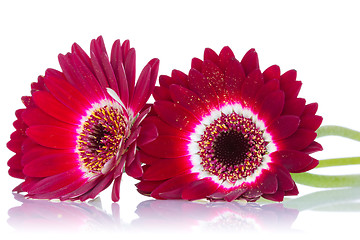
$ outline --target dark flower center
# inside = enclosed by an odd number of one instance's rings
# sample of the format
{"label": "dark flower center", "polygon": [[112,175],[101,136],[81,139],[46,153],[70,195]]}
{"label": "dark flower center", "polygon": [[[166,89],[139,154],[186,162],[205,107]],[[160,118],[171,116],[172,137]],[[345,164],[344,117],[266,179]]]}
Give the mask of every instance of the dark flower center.
{"label": "dark flower center", "polygon": [[121,141],[124,137],[126,128],[125,118],[119,109],[114,107],[106,105],[93,111],[83,124],[81,132],[78,137],[77,149],[79,154],[81,163],[89,172],[96,173],[100,172],[106,163],[107,162],[117,155]]}
{"label": "dark flower center", "polygon": [[263,139],[263,131],[259,130],[254,122],[250,119],[242,116],[236,113],[232,113],[228,115],[223,114],[220,118],[214,120],[211,124],[207,126],[198,144],[200,149],[199,153],[201,158],[201,163],[204,169],[210,173],[219,177],[220,180],[226,180],[232,183],[236,182],[237,180],[251,175],[261,165],[263,157],[267,152],[266,147],[268,143]]}
{"label": "dark flower center", "polygon": [[241,164],[246,157],[246,153],[248,152],[250,146],[247,139],[240,133],[231,129],[230,131],[221,133],[216,139],[213,144],[214,154],[214,158],[218,159],[222,164],[227,165],[232,165]]}

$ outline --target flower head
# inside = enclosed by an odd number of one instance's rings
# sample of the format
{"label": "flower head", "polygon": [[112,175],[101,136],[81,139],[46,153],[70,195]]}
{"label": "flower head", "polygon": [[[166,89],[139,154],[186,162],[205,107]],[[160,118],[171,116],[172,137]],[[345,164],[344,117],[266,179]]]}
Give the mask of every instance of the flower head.
{"label": "flower head", "polygon": [[225,200],[244,199],[248,201],[255,201],[261,196],[270,200],[281,201],[285,195],[298,195],[297,187],[290,174],[310,170],[319,163],[308,154],[321,150],[321,145],[314,141],[316,137],[316,130],[322,122],[322,117],[316,115],[317,103],[306,104],[305,99],[297,97],[302,83],[296,80],[296,70],[291,70],[280,75],[280,67],[274,65],[262,72],[260,72],[257,54],[254,49],[249,50],[241,61],[237,60],[229,47],[224,47],[218,56],[212,49],[205,49],[204,60],[193,58],[192,67],[188,75],[176,70],[169,76],[160,76],[160,86],[154,89],[154,112],[144,120],[142,134],[156,130],[158,135],[154,140],[140,145],[139,155],[144,165],[144,173],[141,180],[137,185],[139,192],[160,199],[185,199],[192,200],[204,198],[211,200]]}
{"label": "flower head", "polygon": [[40,76],[37,82],[31,85],[31,95],[21,98],[26,108],[16,111],[17,120],[13,123],[16,129],[7,145],[15,154],[8,162],[10,176],[26,180],[14,190],[27,192],[29,197],[34,198],[69,200],[84,200],[95,197],[114,181],[112,196],[113,201],[119,201],[119,188],[124,167],[127,174],[133,177],[140,177],[142,173],[141,165],[136,155],[137,138],[140,131],[139,125],[144,117],[150,110],[145,105],[153,90],[156,81],[159,63],[158,59],[153,59],[144,67],[136,84],[135,77],[135,50],[131,48],[128,39],[122,45],[119,40],[114,42],[109,60],[102,37],[91,41],[91,52],[90,57],[75,43],[72,47],[72,52],[65,55],[59,54],[59,62],[63,72],[48,68],[44,76]]}

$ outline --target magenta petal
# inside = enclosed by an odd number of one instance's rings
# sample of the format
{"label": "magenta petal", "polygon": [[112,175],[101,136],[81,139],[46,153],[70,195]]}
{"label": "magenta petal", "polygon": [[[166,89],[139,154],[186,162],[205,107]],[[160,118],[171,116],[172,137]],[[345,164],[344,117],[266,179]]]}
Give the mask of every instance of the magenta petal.
{"label": "magenta petal", "polygon": [[218,99],[216,92],[214,88],[209,82],[201,73],[194,69],[191,69],[189,73],[189,88],[199,96],[208,109],[211,109],[216,108],[219,106]]}
{"label": "magenta petal", "polygon": [[69,170],[78,166],[79,165],[78,160],[78,153],[63,153],[57,154],[47,155],[37,158],[25,165],[23,171],[27,176],[34,177],[45,177],[58,174]]}
{"label": "magenta petal", "polygon": [[197,173],[192,173],[190,174],[180,175],[170,179],[171,180],[168,180],[159,185],[151,194],[151,196],[157,199],[162,199],[159,194],[165,193],[168,192],[172,192],[172,191],[180,189],[181,190],[189,183],[197,180]]}
{"label": "magenta petal", "polygon": [[[136,66],[135,68],[136,62],[136,56],[135,49],[133,48],[129,49],[129,50],[126,55],[125,61],[125,71],[127,78],[129,90],[130,95],[129,96],[130,99],[132,99],[132,95],[134,91],[135,82],[136,72],[135,73]],[[125,42],[124,43],[125,45]]]}
{"label": "magenta petal", "polygon": [[144,172],[143,179],[146,180],[152,181],[163,180],[179,175],[190,169],[192,166],[191,161],[190,163],[189,159],[190,156],[186,156],[184,157],[168,159],[160,159],[156,161],[153,162],[148,169]]}
{"label": "magenta petal", "polygon": [[255,69],[255,70],[248,74],[246,79],[242,85],[241,91],[240,93],[242,98],[245,105],[246,106],[252,107],[256,95],[259,90],[263,85],[264,83],[262,75],[260,70],[259,69]]}
{"label": "magenta petal", "polygon": [[304,109],[303,114],[304,115],[310,114],[311,115],[315,115],[318,109],[318,103],[309,103],[311,104],[307,104]]}
{"label": "magenta petal", "polygon": [[111,197],[112,195],[112,201],[114,202],[118,202],[120,199],[120,190],[121,176],[123,175],[121,175],[115,179],[113,183],[112,193]]}
{"label": "magenta petal", "polygon": [[209,110],[204,106],[201,99],[193,92],[181,86],[173,84],[169,88],[171,96],[174,102],[176,102],[188,110],[196,116],[200,117],[209,114]]}
{"label": "magenta petal", "polygon": [[293,150],[283,150],[275,152],[274,152],[269,155],[273,161],[273,162],[283,166],[290,172],[297,172],[303,169],[308,166],[312,161],[313,163],[313,158],[306,154],[302,152]]}
{"label": "magenta petal", "polygon": [[311,154],[319,151],[322,151],[323,149],[322,145],[315,141],[314,140],[311,144],[304,149],[300,150],[303,152],[307,154]]}
{"label": "magenta petal", "polygon": [[259,115],[260,119],[262,119],[268,124],[269,124],[280,117],[281,112],[282,112],[285,100],[284,94],[281,90],[270,93],[267,97],[266,96],[261,106],[259,111]]}
{"label": "magenta petal", "polygon": [[205,60],[203,63],[202,72],[205,78],[209,81],[211,85],[215,90],[219,99],[219,102],[227,102],[227,96],[224,87],[225,87],[224,74],[220,68],[213,62],[211,61]]}
{"label": "magenta petal", "polygon": [[292,178],[288,170],[281,165],[274,163],[269,163],[270,169],[270,171],[276,175],[278,182],[278,189],[282,190],[283,191],[287,191],[293,189],[295,183]]}
{"label": "magenta petal", "polygon": [[155,110],[159,115],[161,119],[170,125],[179,129],[180,130],[193,131],[193,130],[197,124],[200,124],[200,121],[189,111],[185,108],[178,104],[167,101],[158,101],[154,103],[154,108]]}
{"label": "magenta petal", "polygon": [[137,139],[137,144],[138,146],[142,146],[147,144],[154,140],[159,136],[158,131],[155,124],[151,122],[148,121],[146,124],[146,122],[142,124],[141,131],[141,133]]}
{"label": "magenta petal", "polygon": [[171,100],[171,97],[169,89],[165,87],[161,86],[155,86],[153,94],[154,99],[157,100]]}
{"label": "magenta petal", "polygon": [[304,149],[312,143],[315,139],[317,135],[313,130],[303,129],[298,129],[294,134],[289,137],[288,138],[277,141],[276,145],[281,149],[287,149],[300,150]]}
{"label": "magenta petal", "polygon": [[191,62],[191,68],[195,69],[200,72],[202,71],[203,60],[202,62],[202,60],[197,58],[193,58]]}
{"label": "magenta petal", "polygon": [[285,115],[280,117],[276,120],[272,122],[272,124],[265,130],[271,134],[272,140],[277,140],[282,139],[288,137],[293,134],[297,130],[299,126],[300,120],[298,116],[289,115]]}
{"label": "magenta petal", "polygon": [[88,199],[92,199],[96,197],[99,193],[105,189],[112,183],[113,179],[113,172],[110,172],[110,173],[106,175],[102,175],[102,179],[98,181],[96,185],[92,188],[86,193],[79,196],[79,200],[82,201],[84,201]]}
{"label": "magenta petal", "polygon": [[91,108],[91,105],[85,97],[75,88],[70,84],[67,81],[51,77],[45,77],[44,81],[45,81],[46,86],[55,98],[61,102],[66,106],[76,112],[82,115],[85,115],[87,109]]}
{"label": "magenta petal", "polygon": [[38,91],[33,94],[33,98],[37,106],[41,109],[46,113],[59,120],[66,122],[70,124],[78,125],[81,118],[81,115],[72,111],[57,100],[49,93],[44,91]]}
{"label": "magenta petal", "polygon": [[259,63],[258,56],[255,50],[256,49],[250,49],[244,56],[241,61],[241,65],[242,64],[246,75],[248,75],[248,74],[256,69],[259,69]]}
{"label": "magenta petal", "polygon": [[39,144],[46,147],[62,149],[74,148],[76,145],[76,141],[77,133],[76,133],[67,129],[53,126],[42,125],[38,125],[36,126],[32,126],[27,129],[26,134],[32,139]]}
{"label": "magenta petal", "polygon": [[280,80],[281,84],[286,84],[291,83],[296,81],[297,74],[296,70],[292,69],[293,70],[290,70],[281,75],[281,76]]}
{"label": "magenta petal", "polygon": [[302,84],[303,83],[299,81],[295,81],[295,82],[285,84],[281,84],[280,88],[284,91],[286,99],[290,99],[295,98],[297,97],[300,91]]}
{"label": "magenta petal", "polygon": [[146,65],[140,74],[140,75],[134,90],[134,94],[132,99],[130,105],[133,110],[135,114],[139,111],[140,111],[143,106],[146,102],[149,95],[150,89],[152,89],[152,86],[150,86],[150,81],[151,67],[150,65]]}
{"label": "magenta petal", "polygon": [[140,178],[142,176],[143,172],[139,159],[135,159],[129,166],[125,166],[125,170],[128,175],[134,178]]}
{"label": "magenta petal", "polygon": [[299,116],[303,113],[305,106],[306,101],[302,98],[295,98],[291,99],[287,99],[285,102],[284,107],[282,114],[283,115],[294,115]]}
{"label": "magenta petal", "polygon": [[219,65],[222,69],[224,72],[229,62],[233,60],[235,57],[235,56],[231,49],[227,46],[224,46],[220,52],[219,57]]}
{"label": "magenta petal", "polygon": [[129,93],[128,84],[124,67],[124,65],[120,40],[116,40],[113,45],[112,47],[110,61],[112,67],[116,78],[119,85],[119,89],[120,97],[125,106],[128,106],[129,102]]}
{"label": "magenta petal", "polygon": [[284,197],[284,191],[280,190],[278,190],[278,191],[272,194],[263,194],[262,197],[269,200],[274,201],[280,202],[283,201]]}
{"label": "magenta petal", "polygon": [[171,75],[171,84],[169,86],[172,84],[176,84],[181,86],[184,87],[188,88],[188,76],[184,73],[178,70],[172,70]]}
{"label": "magenta petal", "polygon": [[276,65],[273,65],[269,67],[263,72],[263,75],[265,83],[269,81],[274,79],[279,80],[280,78],[280,67]]}
{"label": "magenta petal", "polygon": [[142,181],[136,184],[137,189],[141,194],[145,194],[148,195],[161,184],[165,181],[148,181],[142,180]]}
{"label": "magenta petal", "polygon": [[240,187],[238,188],[233,190],[224,197],[225,201],[231,202],[232,201],[236,199],[242,195],[243,193],[247,191],[247,187]]}
{"label": "magenta petal", "polygon": [[278,183],[277,179],[275,175],[269,171],[265,169],[263,169],[260,176],[256,179],[256,181],[258,188],[262,193],[267,194],[271,194],[276,192],[278,188]]}
{"label": "magenta petal", "polygon": [[226,67],[225,72],[225,89],[227,93],[227,96],[230,101],[234,101],[239,102],[241,98],[241,92],[240,94],[242,83],[245,81],[246,77],[242,66],[240,62],[236,59],[232,59]]}
{"label": "magenta petal", "polygon": [[158,135],[166,135],[177,136],[181,138],[187,139],[189,135],[189,132],[183,131],[175,127],[171,126],[160,119],[160,118],[152,116],[148,116],[143,122],[142,124],[144,124],[148,122],[155,125],[157,129]]}
{"label": "magenta petal", "polygon": [[41,194],[50,192],[55,191],[68,185],[74,181],[82,177],[83,173],[83,172],[76,168],[75,168],[68,171],[55,175],[48,177],[45,178],[34,184],[28,191],[29,195],[37,194]]}
{"label": "magenta petal", "polygon": [[35,125],[52,125],[64,128],[71,129],[76,127],[74,126],[64,122],[57,119],[43,112],[41,109],[37,108],[29,108],[23,112],[22,117],[24,121],[28,126]]}
{"label": "magenta petal", "polygon": [[301,117],[300,127],[316,131],[320,126],[322,122],[323,118],[321,116],[315,115],[311,115],[307,114],[302,116]]}
{"label": "magenta petal", "polygon": [[206,48],[204,51],[204,58],[205,62],[207,60],[212,62],[216,64],[218,63],[219,59],[219,57],[216,52],[209,48]]}
{"label": "magenta petal", "polygon": [[182,198],[184,199],[191,200],[195,200],[204,198],[210,195],[216,191],[219,187],[219,185],[215,183],[210,179],[212,178],[205,178],[200,180],[189,183],[184,189],[182,193]]}
{"label": "magenta petal", "polygon": [[158,157],[163,158],[176,158],[189,155],[188,149],[187,145],[190,143],[186,140],[175,136],[168,136],[160,135],[157,139],[152,142],[141,147],[142,150],[147,154]]}

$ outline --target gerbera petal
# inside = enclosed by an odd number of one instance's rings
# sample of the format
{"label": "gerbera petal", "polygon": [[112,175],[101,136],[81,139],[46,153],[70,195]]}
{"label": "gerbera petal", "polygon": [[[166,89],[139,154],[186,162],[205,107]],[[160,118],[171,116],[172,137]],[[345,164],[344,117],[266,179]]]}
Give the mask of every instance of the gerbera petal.
{"label": "gerbera petal", "polygon": [[313,160],[313,158],[306,154],[302,152],[294,150],[283,150],[275,152],[274,152],[270,154],[271,159],[275,161],[274,162],[283,166],[290,172],[297,172],[303,169],[310,164]]}
{"label": "gerbera petal", "polygon": [[125,72],[127,77],[129,92],[129,98],[131,101],[133,94],[135,85],[136,67],[135,69],[136,60],[136,56],[135,49],[132,48],[128,50],[128,51],[125,55],[124,53],[125,59]]}
{"label": "gerbera petal", "polygon": [[189,73],[189,88],[194,92],[201,98],[208,109],[212,109],[217,107],[219,106],[218,99],[215,89],[211,85],[201,73],[194,69],[191,69]]}
{"label": "gerbera petal", "polygon": [[298,128],[300,123],[300,119],[298,116],[290,115],[283,115],[285,116],[280,116],[277,120],[273,121],[272,124],[267,127],[267,131],[270,133],[273,140],[277,140],[281,139],[286,138],[295,133],[295,132]]}
{"label": "gerbera petal", "polygon": [[96,76],[103,88],[110,88],[114,90],[118,95],[119,93],[119,87],[112,67],[108,56],[102,36],[99,36],[96,40],[92,40],[90,48],[91,50],[91,61]]}
{"label": "gerbera petal", "polygon": [[118,202],[120,199],[120,186],[122,175],[121,175],[115,179],[113,184],[112,193],[112,201],[114,202]]}
{"label": "gerbera petal", "polygon": [[252,104],[255,99],[256,94],[263,85],[264,83],[262,75],[260,70],[259,69],[255,69],[255,70],[249,73],[248,74],[246,79],[242,85],[241,91],[240,94],[245,106],[252,106]]}
{"label": "gerbera petal", "polygon": [[156,161],[152,162],[152,163],[148,169],[144,172],[143,179],[149,181],[153,181],[164,180],[182,174],[186,171],[193,167],[189,160],[189,156],[185,156],[185,157],[176,158],[164,159],[160,159]]}
{"label": "gerbera petal", "polygon": [[309,103],[311,104],[307,104],[304,109],[303,114],[305,115],[309,114],[310,115],[315,115],[318,109],[318,104],[316,103]]}
{"label": "gerbera petal", "polygon": [[69,129],[75,128],[75,126],[58,120],[55,118],[43,112],[41,109],[37,108],[29,108],[23,112],[22,117],[24,121],[28,126],[35,125],[52,125],[64,128],[71,128]]}
{"label": "gerbera petal", "polygon": [[219,57],[216,52],[209,48],[205,48],[204,53],[204,61],[208,60],[209,61],[213,62],[213,63],[217,64],[219,60]]}
{"label": "gerbera petal", "polygon": [[225,72],[225,70],[227,67],[230,61],[232,61],[235,57],[235,56],[231,49],[227,46],[224,46],[220,52],[219,56],[219,60],[218,64],[223,71]]}
{"label": "gerbera petal", "polygon": [[181,86],[173,84],[169,88],[171,96],[174,102],[178,103],[196,116],[198,115],[201,117],[205,115],[209,114],[209,110],[204,106],[201,99],[193,92]]}
{"label": "gerbera petal", "polygon": [[316,152],[324,150],[323,149],[323,148],[320,143],[319,143],[315,141],[314,140],[311,144],[304,149],[300,150],[303,152],[307,154],[311,154]]}
{"label": "gerbera petal", "polygon": [[244,69],[246,75],[248,75],[248,74],[256,69],[259,69],[259,63],[258,56],[255,50],[256,49],[250,49],[244,56],[241,61],[241,63]]}
{"label": "gerbera petal", "polygon": [[284,91],[286,99],[296,98],[298,95],[300,91],[302,84],[303,83],[299,81],[295,81],[295,82],[285,84],[281,84],[280,88]]}
{"label": "gerbera petal", "polygon": [[242,66],[240,62],[236,59],[231,59],[225,69],[225,88],[228,95],[228,99],[231,101],[236,102],[240,102],[241,96],[241,88],[242,84],[245,80],[245,74]]}
{"label": "gerbera petal", "polygon": [[273,65],[269,67],[263,72],[264,81],[265,83],[271,80],[277,79],[275,80],[280,80],[280,67],[276,65]]}
{"label": "gerbera petal", "polygon": [[161,158],[176,158],[186,156],[189,154],[188,151],[187,146],[190,142],[186,140],[175,136],[172,136],[160,135],[157,139],[141,147],[142,150],[147,154]]}
{"label": "gerbera petal", "polygon": [[58,154],[47,155],[40,157],[32,161],[25,165],[23,171],[25,175],[32,177],[45,177],[55,175],[69,170],[74,168],[79,165],[78,160],[78,153],[62,153]]}
{"label": "gerbera petal", "polygon": [[49,192],[52,192],[64,187],[70,184],[83,176],[83,172],[76,168],[75,168],[65,172],[45,178],[39,181],[32,186],[28,191],[29,195],[37,194],[41,194]]}
{"label": "gerbera petal", "polygon": [[46,86],[54,97],[61,102],[70,109],[82,115],[85,115],[87,109],[91,108],[91,106],[87,99],[75,88],[65,80],[52,77],[45,77],[44,81]]}
{"label": "gerbera petal", "polygon": [[200,72],[202,71],[202,69],[203,61],[201,59],[197,58],[193,58],[191,62],[191,68],[195,69]]}
{"label": "gerbera petal", "polygon": [[112,67],[119,86],[119,95],[121,99],[125,106],[128,106],[129,102],[129,94],[128,83],[126,77],[123,60],[122,51],[120,40],[116,40],[113,45],[112,47],[110,61]]}
{"label": "gerbera petal", "polygon": [[143,194],[149,194],[157,188],[160,184],[164,182],[165,181],[150,181],[142,180],[142,181],[136,184],[135,184],[137,188],[138,191]]}
{"label": "gerbera petal", "polygon": [[281,90],[270,93],[267,97],[266,96],[261,106],[259,111],[259,115],[260,119],[262,119],[268,124],[269,124],[273,121],[279,118],[281,113],[282,112],[285,100],[284,94]]}
{"label": "gerbera petal", "polygon": [[178,70],[173,70],[171,73],[171,84],[169,86],[172,84],[176,84],[184,87],[188,87],[188,76],[184,73]]}
{"label": "gerbera petal", "polygon": [[36,125],[38,126],[32,126],[27,129],[26,134],[32,139],[39,144],[46,147],[61,149],[65,149],[74,148],[76,145],[76,133],[67,129],[62,128],[53,126],[45,125],[39,126],[41,125]]}
{"label": "gerbera petal", "polygon": [[44,91],[38,91],[33,94],[33,98],[37,106],[45,112],[55,118],[68,123],[71,124],[78,125],[81,118],[81,115],[72,111],[57,100],[49,93]]}
{"label": "gerbera petal", "polygon": [[142,107],[146,102],[149,96],[150,90],[151,92],[152,87],[150,84],[151,67],[149,64],[145,66],[140,74],[139,78],[134,90],[134,94],[130,105],[133,110],[135,114],[140,111]]}
{"label": "gerbera petal", "polygon": [[281,149],[286,149],[301,150],[305,148],[311,144],[315,139],[317,135],[313,130],[311,130],[300,128],[294,134],[287,138],[279,141],[277,141],[276,145]]}
{"label": "gerbera petal", "polygon": [[202,199],[216,191],[216,190],[219,186],[220,185],[215,183],[210,179],[212,178],[205,178],[200,180],[189,183],[184,189],[182,193],[182,197],[183,199],[192,200]]}
{"label": "gerbera petal", "polygon": [[260,175],[257,180],[256,178],[257,186],[262,193],[267,194],[271,194],[276,192],[278,188],[278,181],[275,175],[269,171],[264,169],[263,168],[261,175]]}
{"label": "gerbera petal", "polygon": [[280,202],[283,201],[284,197],[284,191],[280,190],[278,190],[278,191],[272,194],[263,194],[262,197],[269,200],[274,201]]}
{"label": "gerbera petal", "polygon": [[195,128],[196,124],[200,123],[198,119],[189,111],[183,107],[179,104],[173,103],[169,101],[157,101],[154,105],[154,109],[159,115],[161,119],[170,125],[174,127],[179,128],[179,130],[191,131]]}
{"label": "gerbera petal", "polygon": [[197,180],[197,173],[193,173],[189,174],[186,174],[177,176],[166,181],[161,184],[155,189],[152,191],[151,196],[157,199],[162,199],[161,195],[166,194],[164,193],[170,192],[177,191],[177,194],[181,196],[181,193],[183,189],[187,184]]}
{"label": "gerbera petal", "polygon": [[306,114],[306,115],[301,116],[301,120],[300,125],[299,127],[308,129],[316,131],[320,126],[322,122],[323,118],[321,116],[315,115]]}
{"label": "gerbera petal", "polygon": [[188,132],[179,130],[178,128],[171,126],[166,123],[159,118],[153,116],[149,116],[144,120],[143,124],[147,124],[149,121],[149,124],[153,124],[155,125],[157,129],[158,135],[166,135],[177,136],[186,139],[188,138],[189,134]]}
{"label": "gerbera petal", "polygon": [[295,183],[290,174],[288,170],[281,165],[280,164],[272,163],[267,164],[270,166],[270,171],[277,175],[276,176],[278,180],[278,189],[282,190],[283,191],[287,191],[293,189]]}
{"label": "gerbera petal", "polygon": [[289,99],[285,101],[284,108],[282,114],[283,115],[292,115],[301,116],[305,108],[305,103],[306,103],[305,99],[301,98],[292,98],[294,99]]}
{"label": "gerbera petal", "polygon": [[220,68],[213,62],[206,59],[203,63],[202,72],[204,76],[210,83],[215,90],[219,99],[219,103],[226,102],[227,98],[227,96],[224,88],[225,86],[225,81],[224,74]]}
{"label": "gerbera petal", "polygon": [[171,100],[171,97],[169,89],[165,87],[161,86],[155,86],[153,94],[154,99],[157,100]]}

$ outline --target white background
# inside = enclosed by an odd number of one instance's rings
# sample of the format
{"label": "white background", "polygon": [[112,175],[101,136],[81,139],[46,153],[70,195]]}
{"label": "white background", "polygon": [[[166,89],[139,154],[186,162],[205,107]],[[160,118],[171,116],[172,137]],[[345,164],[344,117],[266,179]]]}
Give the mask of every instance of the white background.
{"label": "white background", "polygon": [[[1,157],[1,191],[0,226],[2,233],[11,233],[15,237],[22,237],[30,231],[32,235],[56,233],[55,238],[67,233],[99,237],[108,234],[147,234],[150,228],[156,233],[176,231],[199,236],[208,235],[211,223],[217,221],[212,208],[209,204],[202,216],[193,217],[190,211],[184,211],[180,221],[176,213],[171,216],[171,207],[161,203],[147,211],[161,215],[162,224],[139,225],[138,221],[150,222],[149,216],[135,212],[140,203],[150,199],[138,194],[133,185],[136,181],[125,177],[122,183],[120,204],[111,205],[110,192],[106,190],[101,196],[103,210],[85,209],[88,213],[85,217],[71,218],[63,213],[45,217],[38,212],[46,206],[19,208],[27,217],[23,222],[21,217],[9,217],[10,210],[22,204],[12,196],[11,189],[21,182],[7,175],[7,161],[13,154],[5,147],[13,130],[12,123],[15,119],[14,111],[22,106],[20,97],[29,94],[31,83],[48,68],[60,69],[57,60],[57,54],[69,52],[73,42],[77,42],[88,53],[91,39],[102,35],[109,50],[116,39],[130,39],[132,46],[136,48],[138,73],[148,60],[154,57],[160,58],[160,74],[169,74],[174,68],[185,72],[189,70],[192,56],[202,58],[204,48],[209,47],[219,52],[223,46],[230,46],[239,60],[251,48],[255,48],[259,54],[261,70],[275,64],[280,65],[282,72],[295,68],[298,72],[298,79],[304,83],[299,96],[306,98],[308,102],[319,102],[319,115],[324,117],[324,124],[342,125],[359,131],[359,91],[360,41],[359,30],[360,16],[357,1],[198,1],[194,0],[172,1],[0,1],[0,71],[1,135],[0,139]],[[331,207],[324,211],[301,210],[290,227],[279,226],[280,231],[296,236],[310,233],[333,235],[357,230],[359,212],[353,211],[344,212]],[[343,156],[359,156],[359,144],[336,137],[321,140],[326,151],[316,155],[319,159]],[[265,225],[271,224],[275,216],[262,219],[247,217],[227,206],[222,223],[217,225],[220,230],[215,232],[221,236],[226,233],[239,235],[237,222],[224,223],[230,213],[259,229],[260,235],[268,233],[259,222],[268,221]],[[120,207],[120,217],[111,216],[111,207]],[[319,190],[300,186],[303,195]],[[111,225],[98,219],[99,212],[110,219]],[[183,203],[174,203],[175,208],[183,208]],[[105,225],[114,228],[116,232],[105,230]],[[306,203],[300,203],[299,208],[306,208]],[[180,238],[178,233],[171,237]],[[199,210],[194,203],[191,207]],[[55,209],[59,205],[49,206]],[[352,171],[360,170],[353,167]]]}

